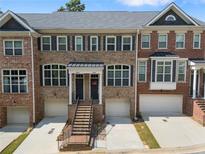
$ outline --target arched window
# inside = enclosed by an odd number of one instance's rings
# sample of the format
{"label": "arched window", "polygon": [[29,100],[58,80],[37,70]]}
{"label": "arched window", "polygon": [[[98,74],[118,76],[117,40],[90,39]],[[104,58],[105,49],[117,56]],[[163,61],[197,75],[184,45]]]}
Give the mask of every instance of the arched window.
{"label": "arched window", "polygon": [[176,21],[176,17],[173,15],[168,15],[165,20],[168,21],[172,21],[170,22]]}

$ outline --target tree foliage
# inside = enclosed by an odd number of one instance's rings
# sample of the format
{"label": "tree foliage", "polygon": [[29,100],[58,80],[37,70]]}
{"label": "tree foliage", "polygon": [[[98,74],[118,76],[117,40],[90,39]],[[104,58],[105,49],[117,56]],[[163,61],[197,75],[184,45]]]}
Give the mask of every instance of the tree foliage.
{"label": "tree foliage", "polygon": [[66,6],[61,6],[58,10],[59,12],[64,11],[79,12],[81,12],[85,10],[85,4],[82,4],[80,0],[71,0],[64,5]]}

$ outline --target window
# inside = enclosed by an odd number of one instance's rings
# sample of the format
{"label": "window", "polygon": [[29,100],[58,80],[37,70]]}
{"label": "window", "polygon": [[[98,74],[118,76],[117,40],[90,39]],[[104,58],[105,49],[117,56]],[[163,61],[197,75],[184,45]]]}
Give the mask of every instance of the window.
{"label": "window", "polygon": [[200,45],[201,35],[200,34],[196,34],[194,35],[193,44],[193,48],[196,49],[200,49]]}
{"label": "window", "polygon": [[106,39],[106,51],[116,51],[116,37],[114,36],[107,36]]}
{"label": "window", "polygon": [[75,39],[75,50],[78,51],[83,51],[83,37],[81,36],[76,36]]}
{"label": "window", "polygon": [[5,55],[9,55],[13,56],[22,55],[23,53],[23,41],[21,40],[5,40],[4,43],[4,51]]}
{"label": "window", "polygon": [[167,35],[165,34],[159,34],[158,39],[158,48],[161,49],[166,49],[167,47]]}
{"label": "window", "polygon": [[28,86],[27,75],[26,70],[3,70],[3,92],[6,93],[27,93],[28,91]]}
{"label": "window", "polygon": [[138,81],[141,82],[145,82],[146,80],[146,75],[147,65],[147,61],[143,61],[142,60],[138,61]]}
{"label": "window", "polygon": [[132,36],[123,36],[122,39],[122,50],[125,51],[131,51],[132,49]]}
{"label": "window", "polygon": [[90,50],[93,51],[98,51],[98,36],[91,36],[90,39]]}
{"label": "window", "polygon": [[67,51],[67,36],[57,36],[57,50],[60,51]]}
{"label": "window", "polygon": [[171,82],[172,80],[172,65],[171,61],[157,61],[157,65],[156,66],[157,70],[156,77],[157,80],[155,81],[160,82]]}
{"label": "window", "polygon": [[66,86],[67,84],[67,75],[66,66],[64,65],[50,64],[52,65],[44,65],[43,70],[43,85],[46,86]]}
{"label": "window", "polygon": [[110,86],[129,86],[130,84],[130,66],[126,65],[111,65],[107,67],[107,85]]}
{"label": "window", "polygon": [[183,49],[185,46],[185,35],[183,34],[177,34],[176,37],[176,48],[179,49]]}
{"label": "window", "polygon": [[150,47],[150,35],[146,34],[147,35],[142,35],[141,48],[145,49],[149,49]]}
{"label": "window", "polygon": [[178,61],[177,75],[177,81],[180,82],[184,82],[185,80],[185,78],[186,74],[185,76],[186,72],[186,61]]}
{"label": "window", "polygon": [[171,22],[176,21],[176,17],[173,15],[168,15],[165,19],[165,21],[167,21]]}
{"label": "window", "polygon": [[51,36],[44,36],[41,38],[42,46],[43,47],[41,47],[43,51],[51,51]]}

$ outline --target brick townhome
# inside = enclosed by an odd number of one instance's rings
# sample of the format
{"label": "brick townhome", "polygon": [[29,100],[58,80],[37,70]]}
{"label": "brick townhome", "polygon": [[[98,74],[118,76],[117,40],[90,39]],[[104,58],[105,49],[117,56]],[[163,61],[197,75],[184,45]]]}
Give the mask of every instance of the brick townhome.
{"label": "brick townhome", "polygon": [[184,113],[188,115],[192,115],[193,105],[193,100],[205,97],[204,71],[205,53],[205,23],[189,16],[177,6],[173,3],[160,12],[56,12],[49,14],[36,14],[16,13],[8,11],[0,15],[0,87],[0,128],[10,123],[27,123],[31,125],[37,122],[46,116],[60,116],[67,115],[70,122],[74,113],[76,99],[79,98],[82,103],[94,102],[94,121],[99,122],[108,116],[130,116],[133,120],[140,113],[165,114]]}

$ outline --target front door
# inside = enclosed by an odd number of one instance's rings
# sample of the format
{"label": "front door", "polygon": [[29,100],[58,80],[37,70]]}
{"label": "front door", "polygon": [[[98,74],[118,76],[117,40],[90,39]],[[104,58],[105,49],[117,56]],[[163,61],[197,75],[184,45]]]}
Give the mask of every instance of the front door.
{"label": "front door", "polygon": [[98,100],[99,99],[98,90],[99,92],[98,87],[98,83],[99,83],[98,79],[98,75],[91,75],[91,99]]}
{"label": "front door", "polygon": [[84,89],[83,91],[84,87],[83,81],[84,83],[83,79],[83,75],[81,74],[77,75],[76,76],[76,99],[78,99],[78,98],[82,100],[84,99]]}

